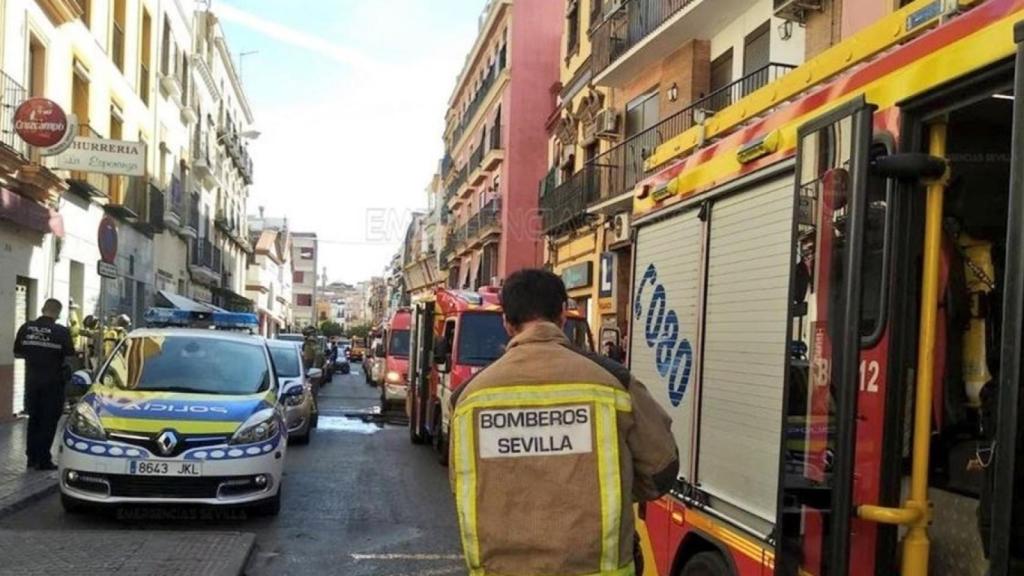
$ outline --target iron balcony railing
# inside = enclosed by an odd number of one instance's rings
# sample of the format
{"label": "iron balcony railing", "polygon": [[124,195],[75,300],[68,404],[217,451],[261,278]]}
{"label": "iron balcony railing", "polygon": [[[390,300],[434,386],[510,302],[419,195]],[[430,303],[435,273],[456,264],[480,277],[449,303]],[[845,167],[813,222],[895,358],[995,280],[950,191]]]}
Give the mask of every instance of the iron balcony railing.
{"label": "iron balcony railing", "polygon": [[593,31],[591,37],[593,58],[592,63],[594,76],[598,75],[616,61],[631,48],[639,43],[675,14],[698,0],[625,0],[616,11],[605,15],[605,19]]}
{"label": "iron balcony railing", "polygon": [[28,96],[27,90],[5,73],[0,70],[0,107],[4,111],[0,118],[0,142],[24,156],[29,157],[28,145],[17,135],[14,125],[14,114],[16,109]]}
{"label": "iron balcony railing", "polygon": [[193,265],[211,270],[215,270],[214,265],[214,249],[213,245],[208,238],[195,238],[192,242],[192,251],[190,263]]}
{"label": "iron balcony railing", "polygon": [[502,135],[502,127],[497,124],[492,126],[488,135],[487,144],[487,152],[494,150],[499,150],[503,147],[501,141]]}
{"label": "iron balcony railing", "polygon": [[456,252],[458,248],[466,244],[471,243],[480,238],[482,234],[486,232],[493,227],[500,225],[501,203],[500,198],[495,198],[486,203],[463,224],[450,233],[446,239],[445,245],[442,251],[442,256]]}
{"label": "iron balcony railing", "polygon": [[484,153],[484,145],[478,145],[476,149],[470,154],[470,161],[469,165],[475,170],[480,167],[483,161]]}
{"label": "iron balcony railing", "polygon": [[170,191],[168,199],[168,210],[179,218],[179,222],[186,211],[185,206],[184,193],[184,189],[182,181],[178,175],[172,174],[170,184]]}
{"label": "iron balcony railing", "polygon": [[450,198],[456,195],[463,184],[465,184],[468,178],[470,165],[468,163],[467,165],[458,170],[448,188],[448,197]]}
{"label": "iron balcony railing", "polygon": [[450,154],[446,152],[441,162],[441,175],[442,179],[446,178],[449,173],[454,167],[454,162]]}
{"label": "iron balcony railing", "polygon": [[505,69],[507,61],[507,47],[502,49],[494,66],[489,69],[484,79],[462,117],[460,122],[453,132],[452,140],[452,144],[457,143],[479,109],[486,99],[501,72]]}
{"label": "iron balcony railing", "polygon": [[695,123],[695,113],[701,111],[709,115],[738,101],[748,94],[766,85],[787,73],[795,67],[790,65],[772,63],[692,103],[678,112],[611,148],[585,164],[581,170],[556,186],[551,186],[555,171],[548,173],[541,185],[540,207],[542,212],[544,229],[549,232],[574,222],[581,217],[588,205],[631,191],[636,184],[652,173],[645,171],[644,162],[659,145],[691,128]]}

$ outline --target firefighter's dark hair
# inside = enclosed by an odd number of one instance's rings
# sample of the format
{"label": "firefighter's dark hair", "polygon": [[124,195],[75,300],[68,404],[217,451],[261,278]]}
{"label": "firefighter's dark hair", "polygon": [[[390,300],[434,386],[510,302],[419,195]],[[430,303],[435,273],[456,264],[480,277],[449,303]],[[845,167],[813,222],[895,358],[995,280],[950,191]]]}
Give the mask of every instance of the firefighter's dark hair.
{"label": "firefighter's dark hair", "polygon": [[501,298],[504,315],[509,324],[516,327],[533,320],[548,320],[556,323],[562,315],[568,298],[565,286],[560,277],[548,271],[539,269],[523,269],[512,274],[505,280],[501,292]]}

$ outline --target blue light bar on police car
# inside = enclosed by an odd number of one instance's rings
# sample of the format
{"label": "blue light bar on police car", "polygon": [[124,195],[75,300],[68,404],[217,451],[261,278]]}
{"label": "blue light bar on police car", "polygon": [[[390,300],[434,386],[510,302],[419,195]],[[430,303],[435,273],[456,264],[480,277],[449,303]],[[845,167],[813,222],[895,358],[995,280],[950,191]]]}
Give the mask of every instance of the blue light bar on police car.
{"label": "blue light bar on police car", "polygon": [[187,310],[171,308],[155,307],[145,311],[144,320],[148,326],[163,326],[192,327],[227,329],[253,329],[258,327],[258,318],[255,314],[247,313],[216,311]]}

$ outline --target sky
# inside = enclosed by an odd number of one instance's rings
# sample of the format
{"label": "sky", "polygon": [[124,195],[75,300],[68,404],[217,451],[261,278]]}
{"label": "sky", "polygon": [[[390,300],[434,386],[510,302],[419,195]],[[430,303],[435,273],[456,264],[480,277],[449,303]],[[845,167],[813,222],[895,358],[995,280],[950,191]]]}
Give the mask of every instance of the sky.
{"label": "sky", "polygon": [[486,0],[212,0],[212,9],[220,19],[236,63],[241,57],[241,75],[260,136],[249,143],[255,169],[248,208],[252,215],[262,206],[267,217],[287,217],[291,230],[317,232],[320,242],[319,267],[326,267],[329,281],[357,282],[382,273],[402,241],[410,212],[427,205],[426,189],[443,153],[442,135],[448,99],[477,33],[477,22]]}

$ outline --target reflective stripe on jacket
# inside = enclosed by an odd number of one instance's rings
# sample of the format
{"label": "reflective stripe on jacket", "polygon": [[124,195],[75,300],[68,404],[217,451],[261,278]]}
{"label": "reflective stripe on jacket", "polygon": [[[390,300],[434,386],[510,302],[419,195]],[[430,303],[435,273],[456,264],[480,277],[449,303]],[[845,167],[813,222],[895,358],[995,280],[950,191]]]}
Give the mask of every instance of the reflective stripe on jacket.
{"label": "reflective stripe on jacket", "polygon": [[633,501],[655,498],[674,482],[678,464],[668,416],[656,405],[644,387],[619,366],[572,348],[562,331],[552,323],[535,324],[512,339],[504,356],[467,383],[457,396],[451,426],[451,472],[465,557],[472,576],[623,576],[633,574]]}

